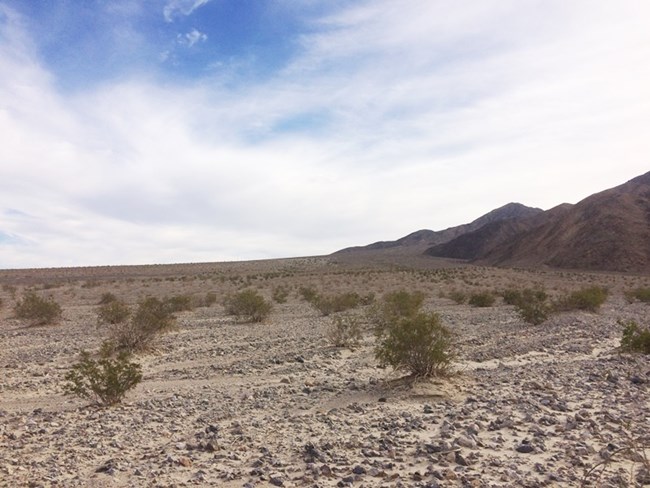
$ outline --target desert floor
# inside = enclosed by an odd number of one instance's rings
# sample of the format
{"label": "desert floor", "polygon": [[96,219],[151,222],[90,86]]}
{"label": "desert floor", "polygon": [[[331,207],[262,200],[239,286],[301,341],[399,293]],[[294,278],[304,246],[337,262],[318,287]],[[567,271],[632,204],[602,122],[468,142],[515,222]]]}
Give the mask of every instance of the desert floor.
{"label": "desert floor", "polygon": [[[625,301],[623,290],[650,284],[648,276],[494,269],[441,262],[425,269],[376,263],[339,263],[324,257],[240,263],[6,271],[0,271],[0,486],[47,486],[94,487],[133,486],[436,487],[639,486],[650,483],[650,475],[644,471],[644,456],[650,453],[650,357],[619,353],[622,319],[650,325],[650,305]],[[144,379],[119,406],[103,409],[86,400],[63,395],[63,377],[83,349],[97,351],[106,331],[97,325],[97,302],[108,291],[134,305],[145,296],[203,295],[213,291],[219,296],[250,286],[270,298],[278,285],[291,289],[287,303],[275,304],[271,317],[261,324],[241,323],[226,315],[220,303],[177,314],[178,329],[159,338],[154,352],[134,358],[143,365]],[[334,348],[326,338],[333,317],[323,317],[298,295],[300,286],[313,286],[326,295],[350,290],[379,297],[390,290],[420,290],[426,294],[425,309],[436,311],[455,333],[458,356],[453,377],[412,382],[389,368],[379,368],[373,353],[375,338],[369,326],[359,348]],[[522,321],[512,307],[499,300],[490,308],[476,308],[442,297],[453,289],[468,291],[542,285],[555,297],[592,283],[608,287],[611,295],[598,313],[564,312],[535,327]],[[12,317],[12,306],[27,289],[53,298],[63,306],[63,320],[57,325],[30,327]],[[363,321],[364,309],[353,310]]]}

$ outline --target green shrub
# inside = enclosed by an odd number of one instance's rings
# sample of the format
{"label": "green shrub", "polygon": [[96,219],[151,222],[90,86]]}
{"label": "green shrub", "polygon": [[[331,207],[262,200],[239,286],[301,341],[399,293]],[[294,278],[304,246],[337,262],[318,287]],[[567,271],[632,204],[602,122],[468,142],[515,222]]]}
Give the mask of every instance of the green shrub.
{"label": "green shrub", "polygon": [[272,310],[272,305],[267,301],[256,291],[251,289],[247,289],[227,297],[224,302],[224,306],[227,314],[235,316],[249,322],[260,322],[269,316]]}
{"label": "green shrub", "polygon": [[410,292],[402,290],[386,294],[383,298],[383,314],[392,318],[411,317],[416,315],[419,313],[424,301],[425,295],[421,291]]}
{"label": "green shrub", "polygon": [[523,320],[534,325],[538,325],[547,320],[549,315],[552,311],[551,307],[548,303],[548,295],[543,289],[533,289],[527,288],[522,290],[514,289],[508,289],[501,293],[505,303],[515,306],[517,312]]}
{"label": "green shrub", "polygon": [[596,312],[605,301],[608,295],[608,290],[605,288],[597,286],[590,286],[573,292],[556,302],[554,308],[558,311],[582,310]]}
{"label": "green shrub", "polygon": [[289,289],[283,286],[278,286],[273,289],[272,298],[276,303],[281,304],[286,303],[289,295]]}
{"label": "green shrub", "polygon": [[465,292],[458,290],[454,289],[449,292],[448,297],[452,300],[457,304],[462,304],[466,302],[467,300],[467,295]]}
{"label": "green shrub", "polygon": [[327,316],[331,314],[348,310],[359,306],[361,302],[361,297],[355,292],[340,293],[342,294],[328,296],[318,295],[309,303],[323,315]]}
{"label": "green shrub", "polygon": [[129,353],[142,352],[151,349],[157,336],[174,328],[175,324],[175,318],[162,301],[156,298],[149,297],[141,302],[129,321],[115,324],[111,330],[110,337],[103,346],[107,351],[120,352],[125,351]]}
{"label": "green shrub", "polygon": [[434,313],[419,313],[400,318],[377,329],[378,339],[374,354],[382,366],[391,365],[394,369],[408,371],[413,377],[424,377],[444,375],[448,372],[453,358],[451,333],[441,322],[439,316]]}
{"label": "green shrub", "polygon": [[632,290],[625,291],[624,294],[628,301],[631,303],[635,301],[639,301],[645,303],[650,303],[650,287],[639,287]]}
{"label": "green shrub", "polygon": [[99,324],[110,324],[112,325],[119,324],[127,320],[131,313],[127,304],[123,301],[116,298],[115,299],[104,303],[100,305],[97,311]]}
{"label": "green shrub", "polygon": [[204,298],[203,303],[204,307],[209,307],[216,303],[217,299],[217,294],[214,292],[207,292]]}
{"label": "green shrub", "polygon": [[179,312],[184,311],[190,311],[194,309],[194,304],[191,295],[178,295],[176,296],[168,297],[163,300],[163,306],[171,313]]}
{"label": "green shrub", "polygon": [[617,322],[623,327],[623,333],[621,341],[621,350],[625,352],[639,352],[645,354],[650,354],[650,329],[647,327],[640,327],[633,319],[626,322],[621,321]]}
{"label": "green shrub", "polygon": [[491,307],[494,303],[496,299],[495,295],[489,291],[484,291],[480,292],[473,293],[469,296],[468,303],[475,307]]}
{"label": "green shrub", "polygon": [[62,310],[59,304],[51,298],[46,299],[37,295],[32,292],[27,293],[15,304],[14,311],[17,318],[23,320],[27,321],[33,326],[49,324],[54,323],[60,319],[62,315]]}
{"label": "green shrub", "polygon": [[117,358],[113,359],[104,357],[98,360],[93,360],[88,352],[82,350],[80,361],[72,366],[65,376],[65,380],[69,382],[64,385],[64,391],[68,394],[76,395],[82,398],[94,399],[99,403],[109,406],[120,402],[129,390],[133,388],[142,381],[141,365],[129,361],[129,356],[125,353],[120,354]]}
{"label": "green shrub", "polygon": [[333,317],[332,323],[327,330],[327,338],[332,345],[338,347],[345,347],[353,349],[359,345],[362,337],[362,332],[358,316],[344,314],[346,315],[338,315]]}
{"label": "green shrub", "polygon": [[110,292],[105,292],[107,293],[103,293],[99,300],[98,304],[101,305],[107,304],[118,300],[118,298],[114,294]]}
{"label": "green shrub", "polygon": [[304,286],[299,288],[299,293],[303,300],[309,302],[307,303],[311,303],[318,297],[318,293],[316,289],[312,286],[308,286],[306,287]]}

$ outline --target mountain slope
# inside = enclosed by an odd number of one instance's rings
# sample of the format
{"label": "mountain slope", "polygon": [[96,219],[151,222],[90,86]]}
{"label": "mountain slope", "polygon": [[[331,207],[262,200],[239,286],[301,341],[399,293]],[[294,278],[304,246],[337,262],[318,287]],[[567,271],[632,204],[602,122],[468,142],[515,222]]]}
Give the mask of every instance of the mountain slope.
{"label": "mountain slope", "polygon": [[525,218],[543,213],[541,209],[528,207],[519,203],[509,203],[478,218],[470,223],[448,228],[441,231],[436,231],[425,229],[417,231],[394,241],[380,241],[364,246],[351,247],[338,251],[333,254],[352,253],[360,251],[398,250],[420,254],[429,247],[450,241],[468,232],[472,232],[488,224],[507,219],[516,219]]}
{"label": "mountain slope", "polygon": [[514,223],[505,221],[464,235],[441,246],[437,246],[427,249],[426,253],[430,255],[468,259],[482,264],[532,267],[544,265],[553,267],[597,270],[643,272],[650,271],[650,172],[617,187],[595,194],[572,206],[562,205],[537,216]]}

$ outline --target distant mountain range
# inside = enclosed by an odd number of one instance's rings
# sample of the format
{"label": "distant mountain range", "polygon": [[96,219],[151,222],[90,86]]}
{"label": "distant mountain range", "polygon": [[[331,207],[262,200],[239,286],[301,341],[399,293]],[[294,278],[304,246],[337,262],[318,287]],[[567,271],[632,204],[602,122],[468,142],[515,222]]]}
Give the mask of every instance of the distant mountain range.
{"label": "distant mountain range", "polygon": [[590,196],[574,205],[563,204],[546,211],[516,203],[511,203],[494,210],[470,223],[439,231],[421,230],[394,241],[384,241],[339,251],[334,255],[348,255],[363,251],[365,255],[372,253],[411,254],[460,259],[479,264],[503,266],[532,267],[544,266],[575,269],[635,272],[650,272],[650,171],[621,185]]}

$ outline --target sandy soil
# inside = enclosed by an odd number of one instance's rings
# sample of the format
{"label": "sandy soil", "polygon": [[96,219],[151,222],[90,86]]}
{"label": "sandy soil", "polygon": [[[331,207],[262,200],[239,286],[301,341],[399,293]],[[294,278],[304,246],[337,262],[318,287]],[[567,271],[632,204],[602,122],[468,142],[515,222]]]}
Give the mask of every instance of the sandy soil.
{"label": "sandy soil", "polygon": [[[650,306],[626,301],[621,290],[650,283],[650,277],[462,267],[416,270],[405,267],[338,264],[322,258],[244,263],[0,272],[2,306],[0,316],[0,486],[46,486],[93,487],[134,486],[435,487],[640,486],[650,484],[643,457],[650,452],[650,358],[618,353],[621,334],[620,318],[650,324]],[[144,296],[200,295],[212,290],[220,296],[249,285],[269,297],[279,284],[292,289],[287,303],[274,305],[272,316],[262,324],[237,323],[217,304],[177,314],[178,330],[161,337],[154,353],[136,357],[143,366],[144,380],[119,406],[104,409],[63,393],[63,377],[82,349],[96,351],[105,334],[96,322],[97,301],[107,290],[134,304]],[[352,290],[379,295],[394,289],[422,290],[427,295],[426,308],[437,311],[456,335],[459,356],[453,377],[412,383],[389,369],[379,368],[373,354],[374,335],[367,329],[361,345],[353,350],[331,347],[325,336],[331,322],[298,297],[297,288],[309,284],[324,292]],[[490,308],[472,308],[440,296],[452,289],[471,290],[540,285],[557,295],[593,282],[608,286],[612,293],[599,313],[566,312],[536,327],[522,322],[512,307],[499,302]],[[12,304],[27,288],[53,297],[64,307],[64,320],[55,326],[29,327],[12,317]]]}

